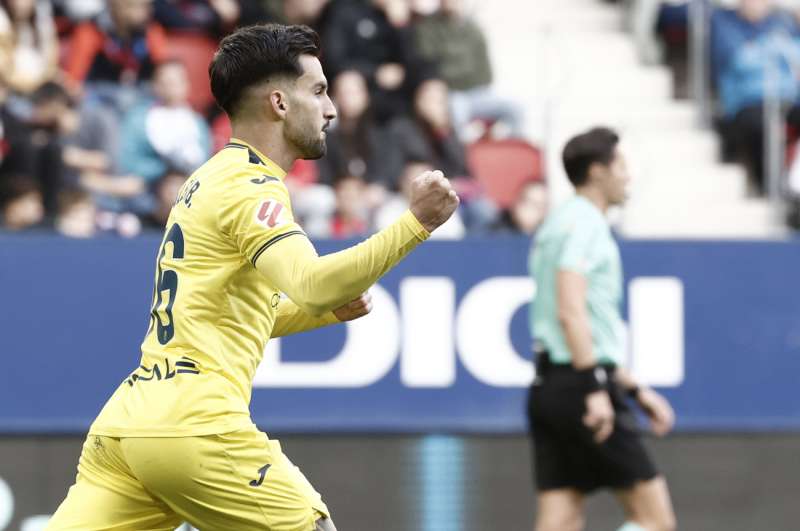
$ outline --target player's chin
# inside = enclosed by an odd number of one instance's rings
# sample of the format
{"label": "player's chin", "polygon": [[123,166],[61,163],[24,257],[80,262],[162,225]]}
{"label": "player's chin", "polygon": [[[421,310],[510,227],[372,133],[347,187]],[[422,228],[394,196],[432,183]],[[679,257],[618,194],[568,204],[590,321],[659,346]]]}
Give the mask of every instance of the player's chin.
{"label": "player's chin", "polygon": [[318,143],[314,145],[309,147],[303,151],[302,159],[307,160],[317,160],[325,156],[327,152],[327,146],[324,139]]}

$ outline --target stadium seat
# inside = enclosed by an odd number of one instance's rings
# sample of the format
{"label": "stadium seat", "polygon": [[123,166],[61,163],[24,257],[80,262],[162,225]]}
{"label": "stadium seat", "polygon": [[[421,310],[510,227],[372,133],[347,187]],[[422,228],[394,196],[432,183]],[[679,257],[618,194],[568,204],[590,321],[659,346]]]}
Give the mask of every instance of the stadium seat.
{"label": "stadium seat", "polygon": [[504,140],[485,140],[474,143],[467,147],[467,160],[471,174],[481,183],[489,197],[501,208],[506,208],[512,204],[523,182],[534,180],[543,180],[542,162],[542,154],[539,149],[525,141],[513,139]]}
{"label": "stadium seat", "polygon": [[187,32],[169,32],[168,37],[168,53],[170,58],[177,59],[184,63],[188,71],[191,89],[189,100],[193,108],[201,114],[205,114],[213,100],[210,88],[208,72],[208,67],[217,47],[217,42],[209,37],[199,34]]}

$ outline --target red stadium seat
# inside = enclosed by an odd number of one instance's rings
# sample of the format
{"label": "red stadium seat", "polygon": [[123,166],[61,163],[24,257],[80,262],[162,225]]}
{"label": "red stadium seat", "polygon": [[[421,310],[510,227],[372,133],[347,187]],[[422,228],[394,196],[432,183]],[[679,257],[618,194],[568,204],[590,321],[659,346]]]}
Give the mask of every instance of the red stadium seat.
{"label": "red stadium seat", "polygon": [[213,102],[208,73],[208,67],[217,47],[217,41],[201,34],[186,32],[169,32],[168,37],[168,57],[179,60],[187,67],[191,89],[189,97],[190,104],[198,113],[205,114],[209,106]]}
{"label": "red stadium seat", "polygon": [[504,140],[485,140],[474,143],[467,147],[467,160],[471,174],[481,183],[489,197],[502,209],[512,205],[523,182],[535,180],[543,180],[542,159],[542,154],[539,149],[525,141],[512,139]]}

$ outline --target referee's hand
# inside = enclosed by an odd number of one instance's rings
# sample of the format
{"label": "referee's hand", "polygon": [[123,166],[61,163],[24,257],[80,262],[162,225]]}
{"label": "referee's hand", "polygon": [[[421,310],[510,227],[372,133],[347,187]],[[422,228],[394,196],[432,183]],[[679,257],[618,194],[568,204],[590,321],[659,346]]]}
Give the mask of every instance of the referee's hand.
{"label": "referee's hand", "polygon": [[637,396],[637,400],[641,408],[643,409],[650,419],[653,432],[657,436],[662,437],[671,431],[674,425],[675,419],[674,411],[667,400],[655,391],[650,388],[644,387],[639,390]]}
{"label": "referee's hand", "polygon": [[607,391],[603,390],[598,390],[586,395],[586,413],[583,418],[584,423],[594,434],[594,439],[598,444],[604,442],[612,434],[614,426],[614,410]]}

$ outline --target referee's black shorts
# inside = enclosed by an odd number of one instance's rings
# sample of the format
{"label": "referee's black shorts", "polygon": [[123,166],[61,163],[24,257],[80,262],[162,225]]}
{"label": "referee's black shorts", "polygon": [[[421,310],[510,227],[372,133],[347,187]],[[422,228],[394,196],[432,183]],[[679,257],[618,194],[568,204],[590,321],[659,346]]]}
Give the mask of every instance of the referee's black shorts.
{"label": "referee's black shorts", "polygon": [[545,355],[540,355],[537,365],[537,377],[530,389],[528,404],[529,425],[532,432],[534,476],[538,490],[573,488],[585,493],[601,488],[622,489],[632,487],[634,483],[656,477],[658,472],[642,441],[634,414],[629,407],[622,389],[613,381],[614,366],[603,366],[608,375],[608,390],[615,412],[614,430],[609,438],[599,445],[594,439],[594,433],[582,422],[586,409],[584,387],[571,365],[558,365],[549,363]]}

